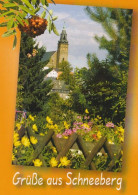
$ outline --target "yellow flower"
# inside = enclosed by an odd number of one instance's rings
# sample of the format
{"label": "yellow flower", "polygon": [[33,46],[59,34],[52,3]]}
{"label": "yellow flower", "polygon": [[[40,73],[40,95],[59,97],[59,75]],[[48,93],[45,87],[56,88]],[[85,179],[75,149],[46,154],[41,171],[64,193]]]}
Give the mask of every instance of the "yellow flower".
{"label": "yellow flower", "polygon": [[61,157],[60,160],[59,168],[61,166],[66,166],[70,165],[70,160],[66,159],[68,158],[64,156],[65,157]]}
{"label": "yellow flower", "polygon": [[32,129],[37,132],[38,130],[37,125],[35,123],[33,126],[32,124]]}
{"label": "yellow flower", "polygon": [[42,161],[41,163],[40,159],[35,159],[34,161],[33,159],[34,166],[38,167],[42,166]]}
{"label": "yellow flower", "polygon": [[44,136],[44,133],[41,133],[38,135],[43,136]]}
{"label": "yellow flower", "polygon": [[15,156],[13,152],[12,154],[12,161],[16,160],[15,159]]}
{"label": "yellow flower", "polygon": [[101,118],[98,114],[97,117],[98,119],[102,119]]}
{"label": "yellow flower", "polygon": [[21,124],[25,123],[24,122],[23,118],[20,123]]}
{"label": "yellow flower", "polygon": [[54,126],[54,129],[58,130],[56,129],[58,129],[58,125],[56,123]]}
{"label": "yellow flower", "polygon": [[53,123],[53,122],[50,117],[47,116],[46,119],[47,122],[52,125]]}
{"label": "yellow flower", "polygon": [[93,120],[96,122],[98,122],[98,119],[96,118]]}
{"label": "yellow flower", "polygon": [[52,167],[56,167],[58,164],[58,162],[55,157],[52,157],[50,161],[49,162],[50,166]]}
{"label": "yellow flower", "polygon": [[88,114],[89,114],[89,113],[88,109],[85,109],[85,113]]}
{"label": "yellow flower", "polygon": [[17,147],[21,145],[21,142],[20,141],[16,141],[15,143],[14,141],[14,146]]}
{"label": "yellow flower", "polygon": [[124,136],[122,137],[123,136],[119,137],[120,142],[124,142]]}
{"label": "yellow flower", "polygon": [[63,136],[64,139],[68,139],[68,136]]}
{"label": "yellow flower", "polygon": [[23,138],[22,136],[21,142],[25,147],[29,147],[30,146],[30,142],[28,138],[24,136]]}
{"label": "yellow flower", "polygon": [[18,141],[19,139],[19,134],[15,132],[14,133],[14,142]]}
{"label": "yellow flower", "polygon": [[86,128],[90,128],[88,124],[85,123],[81,125],[84,126]]}
{"label": "yellow flower", "polygon": [[124,128],[122,127],[118,127],[118,131],[123,134],[124,134]]}
{"label": "yellow flower", "polygon": [[114,142],[110,139],[108,140],[109,144],[114,144]]}
{"label": "yellow flower", "polygon": [[101,132],[99,130],[97,133],[97,137],[99,140],[102,136]]}
{"label": "yellow flower", "polygon": [[34,117],[31,115],[29,115],[29,118],[33,121],[34,121]]}
{"label": "yellow flower", "polygon": [[54,125],[46,124],[46,128],[50,129],[54,129]]}
{"label": "yellow flower", "polygon": [[69,127],[69,123],[68,125],[66,121],[64,121],[64,125],[67,130]]}
{"label": "yellow flower", "polygon": [[17,153],[17,150],[13,151],[16,153]]}
{"label": "yellow flower", "polygon": [[57,153],[57,151],[55,147],[51,147],[51,148],[53,152],[53,153]]}
{"label": "yellow flower", "polygon": [[33,136],[32,137],[31,135],[30,140],[32,144],[37,144],[38,140]]}
{"label": "yellow flower", "polygon": [[19,123],[17,123],[16,126],[19,131],[21,128],[21,124]]}

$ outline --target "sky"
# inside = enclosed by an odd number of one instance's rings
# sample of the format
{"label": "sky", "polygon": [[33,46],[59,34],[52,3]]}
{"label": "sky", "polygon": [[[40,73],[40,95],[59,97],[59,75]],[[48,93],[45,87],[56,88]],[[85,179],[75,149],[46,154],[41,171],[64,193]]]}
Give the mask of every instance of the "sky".
{"label": "sky", "polygon": [[[91,20],[84,10],[85,6],[67,5],[57,4],[55,5],[51,3],[48,9],[52,9],[53,11],[53,16],[58,16],[58,18],[55,22],[55,24],[59,33],[61,33],[63,28],[64,22],[66,30],[67,34],[67,38],[69,43],[69,53],[68,60],[74,68],[76,67],[80,68],[83,67],[87,67],[87,61],[86,57],[88,53],[96,53],[99,59],[105,59],[107,54],[108,53],[104,50],[100,50],[99,48],[99,44],[95,41],[94,37],[95,35],[102,36],[107,36],[102,27],[100,24]],[[35,39],[39,42],[39,46],[45,46],[47,51],[56,51],[57,49],[57,44],[60,37],[56,35],[52,32],[50,35],[47,30],[46,30],[44,34],[39,36]]]}

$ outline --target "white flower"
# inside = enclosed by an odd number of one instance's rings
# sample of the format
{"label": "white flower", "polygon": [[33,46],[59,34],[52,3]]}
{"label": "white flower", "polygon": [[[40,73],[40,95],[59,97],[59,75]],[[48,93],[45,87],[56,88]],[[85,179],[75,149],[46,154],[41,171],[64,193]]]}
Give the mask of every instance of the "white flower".
{"label": "white flower", "polygon": [[97,155],[98,156],[102,156],[102,152],[98,152]]}

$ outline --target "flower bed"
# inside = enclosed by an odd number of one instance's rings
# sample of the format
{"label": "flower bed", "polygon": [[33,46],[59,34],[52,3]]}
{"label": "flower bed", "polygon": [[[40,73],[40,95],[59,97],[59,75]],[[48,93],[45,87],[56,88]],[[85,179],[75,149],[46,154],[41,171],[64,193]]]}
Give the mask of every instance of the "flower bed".
{"label": "flower bed", "polygon": [[[66,146],[73,135],[81,137],[83,141],[83,145],[85,145],[85,149],[89,152],[87,155],[93,150],[103,137],[105,137],[107,141],[109,150],[112,150],[112,155],[109,155],[104,146],[105,140],[97,153],[92,159],[92,161],[95,165],[96,169],[101,170],[106,169],[108,164],[111,160],[115,159],[118,154],[122,149],[122,145],[124,140],[124,129],[122,125],[116,125],[111,122],[104,123],[100,116],[98,116],[94,119],[89,116],[87,109],[84,116],[76,116],[75,120],[70,123],[66,121],[59,122],[59,124],[55,124],[53,120],[48,116],[46,116],[45,121],[41,122],[41,126],[40,123],[36,116],[29,115],[27,119],[21,117],[20,121],[16,121],[15,127],[13,147],[13,164],[39,166],[58,167],[83,168],[87,168],[84,163],[88,156],[85,155],[78,146],[78,142],[74,141],[67,153],[63,156],[58,159],[58,155]],[[122,158],[117,157],[115,165],[113,171],[120,171],[122,164]],[[34,160],[34,157],[30,162],[30,157],[35,150],[35,148],[43,147],[41,151]],[[49,139],[47,138],[50,133],[51,142],[48,140],[46,144],[42,147],[43,140]],[[58,149],[52,145],[57,143]]]}

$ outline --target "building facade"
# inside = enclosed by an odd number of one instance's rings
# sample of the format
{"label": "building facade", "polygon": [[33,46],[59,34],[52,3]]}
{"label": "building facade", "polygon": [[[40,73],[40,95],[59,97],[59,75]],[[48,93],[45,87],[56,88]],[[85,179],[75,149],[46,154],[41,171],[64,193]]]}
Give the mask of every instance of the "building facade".
{"label": "building facade", "polygon": [[57,50],[58,51],[54,51],[46,52],[43,57],[42,61],[48,62],[48,64],[46,66],[50,68],[58,69],[59,68],[59,64],[63,61],[68,61],[68,47],[69,43],[68,45],[67,34],[64,26],[63,29],[60,35],[60,40],[58,41]]}
{"label": "building facade", "polygon": [[58,51],[54,51],[46,52],[43,57],[42,61],[47,62],[48,62],[45,68],[44,69],[52,68],[51,72],[50,72],[46,75],[45,80],[50,79],[53,81],[53,87],[51,91],[51,93],[57,92],[61,98],[66,99],[69,97],[69,91],[68,87],[63,80],[59,80],[59,75],[63,73],[59,71],[59,64],[63,61],[68,61],[68,45],[67,34],[65,29],[63,26],[63,29],[60,35],[60,40],[58,41],[57,50]]}

